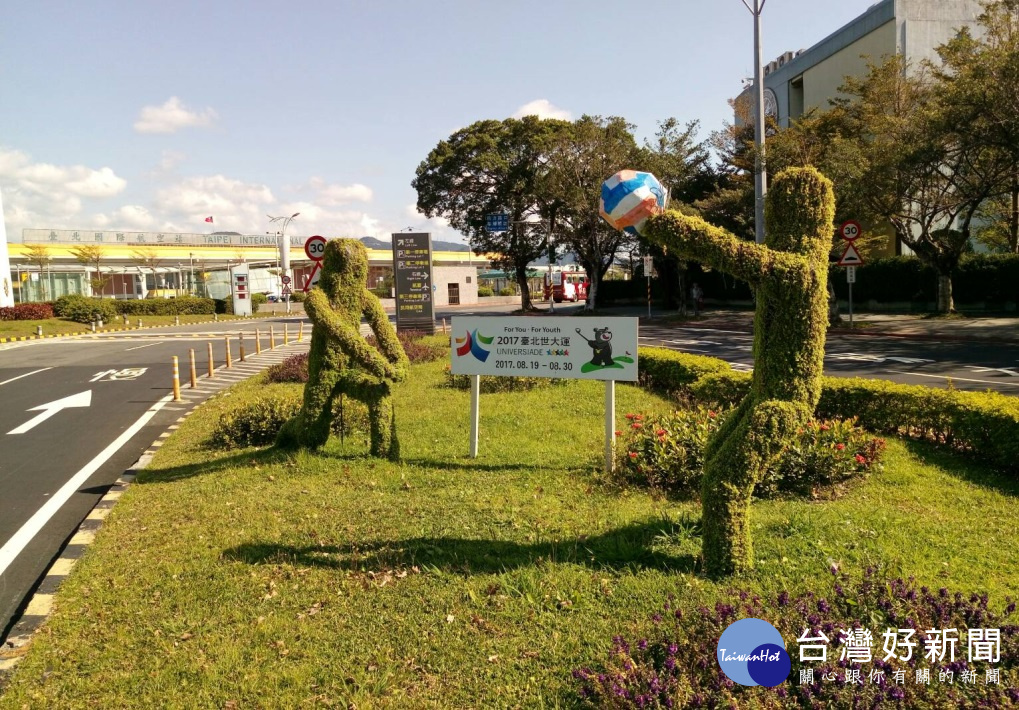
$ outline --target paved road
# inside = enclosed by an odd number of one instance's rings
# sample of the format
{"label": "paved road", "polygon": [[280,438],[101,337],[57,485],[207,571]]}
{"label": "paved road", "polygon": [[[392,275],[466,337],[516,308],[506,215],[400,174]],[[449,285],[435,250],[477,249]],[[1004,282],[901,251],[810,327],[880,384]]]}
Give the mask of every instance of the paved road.
{"label": "paved road", "polygon": [[[196,349],[199,376],[207,370],[207,343],[212,343],[217,366],[225,359],[227,333],[235,336],[230,340],[232,359],[239,360],[238,332],[245,332],[247,354],[253,354],[255,327],[263,330],[262,345],[267,348],[266,322],[216,324],[52,340],[31,341],[0,346],[0,586],[0,637],[5,636],[15,611],[76,527],[121,473],[132,465],[162,431],[195,403],[208,397],[213,391],[245,377],[300,346],[265,353],[259,365],[237,362],[231,371],[219,371],[213,380],[200,380],[198,390],[188,389],[188,349]],[[172,403],[171,361],[174,354],[180,359],[184,402]],[[285,323],[293,339],[297,331],[296,320],[272,322],[280,346]]]}
{"label": "paved road", "polygon": [[[834,376],[876,378],[908,384],[919,384],[936,387],[946,387],[950,381],[958,389],[979,391],[990,389],[1012,395],[1019,395],[1019,345],[1003,343],[918,340],[897,337],[848,335],[835,334],[826,339],[825,373]],[[641,324],[640,339],[642,345],[656,345],[691,353],[718,357],[731,363],[736,369],[749,370],[753,367],[752,346],[753,336],[747,332],[716,328],[672,326],[652,323]]]}

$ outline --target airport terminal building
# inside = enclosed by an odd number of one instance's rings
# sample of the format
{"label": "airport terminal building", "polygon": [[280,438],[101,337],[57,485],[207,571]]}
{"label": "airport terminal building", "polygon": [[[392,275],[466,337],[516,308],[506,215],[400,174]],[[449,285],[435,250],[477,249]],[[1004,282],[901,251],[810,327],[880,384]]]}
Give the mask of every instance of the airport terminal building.
{"label": "airport terminal building", "polygon": [[[191,294],[225,299],[230,293],[229,266],[243,263],[249,265],[252,293],[280,294],[280,243],[275,235],[248,235],[233,233],[186,233],[77,230],[24,229],[21,242],[8,242],[13,302],[49,301],[70,293],[120,298],[172,297]],[[435,275],[438,290],[441,273],[464,281],[474,267],[487,268],[490,262],[467,251],[433,251],[433,264],[442,270]],[[291,271],[295,290],[300,290],[314,271],[314,264],[304,252],[306,236],[289,236]],[[390,249],[369,249],[369,287],[378,285],[393,271],[393,255]],[[79,260],[83,247],[97,248],[100,255],[99,269],[106,283],[100,293],[91,290],[96,268]],[[470,283],[466,281],[456,292],[470,293]],[[477,287],[476,278],[472,278],[474,293]],[[440,267],[458,267],[450,270]]]}

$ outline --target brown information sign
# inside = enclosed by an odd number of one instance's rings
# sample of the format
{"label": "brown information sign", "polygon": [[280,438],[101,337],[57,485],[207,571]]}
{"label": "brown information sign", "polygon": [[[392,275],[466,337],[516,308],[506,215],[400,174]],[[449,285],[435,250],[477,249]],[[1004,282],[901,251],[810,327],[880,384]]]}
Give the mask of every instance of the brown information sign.
{"label": "brown information sign", "polygon": [[435,332],[433,279],[432,274],[432,253],[430,233],[392,233],[394,279],[396,294],[396,322],[398,331],[416,330],[431,333]]}

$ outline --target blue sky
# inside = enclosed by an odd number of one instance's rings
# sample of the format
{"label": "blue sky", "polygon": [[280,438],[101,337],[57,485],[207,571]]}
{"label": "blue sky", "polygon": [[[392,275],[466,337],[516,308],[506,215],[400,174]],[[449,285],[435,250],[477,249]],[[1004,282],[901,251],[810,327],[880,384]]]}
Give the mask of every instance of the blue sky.
{"label": "blue sky", "polygon": [[[700,122],[704,137],[732,118],[727,104],[752,72],[752,16],[739,0],[653,0],[631,3],[596,0],[392,0],[271,3],[215,0],[57,2],[34,0],[6,4],[0,24],[0,180],[9,240],[18,241],[24,227],[207,232],[206,216],[213,215],[216,229],[258,234],[271,230],[265,215],[301,213],[287,234],[382,237],[406,227],[433,232],[434,239],[464,240],[438,220],[427,220],[415,212],[414,170],[440,140],[477,120],[535,113],[575,119],[585,114],[623,116],[636,126],[638,141],[653,136],[658,122],[671,116]],[[763,16],[765,63],[785,52],[811,46],[868,8],[871,0],[766,0]]]}

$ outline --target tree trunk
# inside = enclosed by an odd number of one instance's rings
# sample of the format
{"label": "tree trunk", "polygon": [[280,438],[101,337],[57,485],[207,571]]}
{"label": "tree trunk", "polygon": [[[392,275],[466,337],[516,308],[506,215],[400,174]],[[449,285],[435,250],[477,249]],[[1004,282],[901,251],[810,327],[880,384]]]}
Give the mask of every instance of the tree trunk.
{"label": "tree trunk", "polygon": [[952,280],[951,273],[942,273],[940,270],[938,274],[937,305],[938,313],[947,314],[954,312],[954,305],[952,293]]}
{"label": "tree trunk", "polygon": [[596,299],[598,288],[600,281],[596,274],[593,279],[589,274],[588,289],[584,309],[586,311],[591,311],[595,310]]}
{"label": "tree trunk", "polygon": [[1014,172],[1013,177],[1011,193],[1011,209],[1009,231],[1009,244],[1011,253],[1019,253],[1019,172]]}
{"label": "tree trunk", "polygon": [[842,323],[842,318],[839,311],[839,306],[837,296],[834,287],[830,271],[827,278],[828,302],[828,310],[829,326],[834,326]]}
{"label": "tree trunk", "polygon": [[523,269],[518,266],[515,270],[517,283],[520,290],[521,302],[521,308],[524,312],[533,310],[533,306],[530,299],[529,286],[527,280],[527,276],[526,265]]}
{"label": "tree trunk", "polygon": [[677,266],[678,303],[678,314],[685,316],[688,311],[688,291],[686,275],[687,270],[685,262],[679,262]]}

